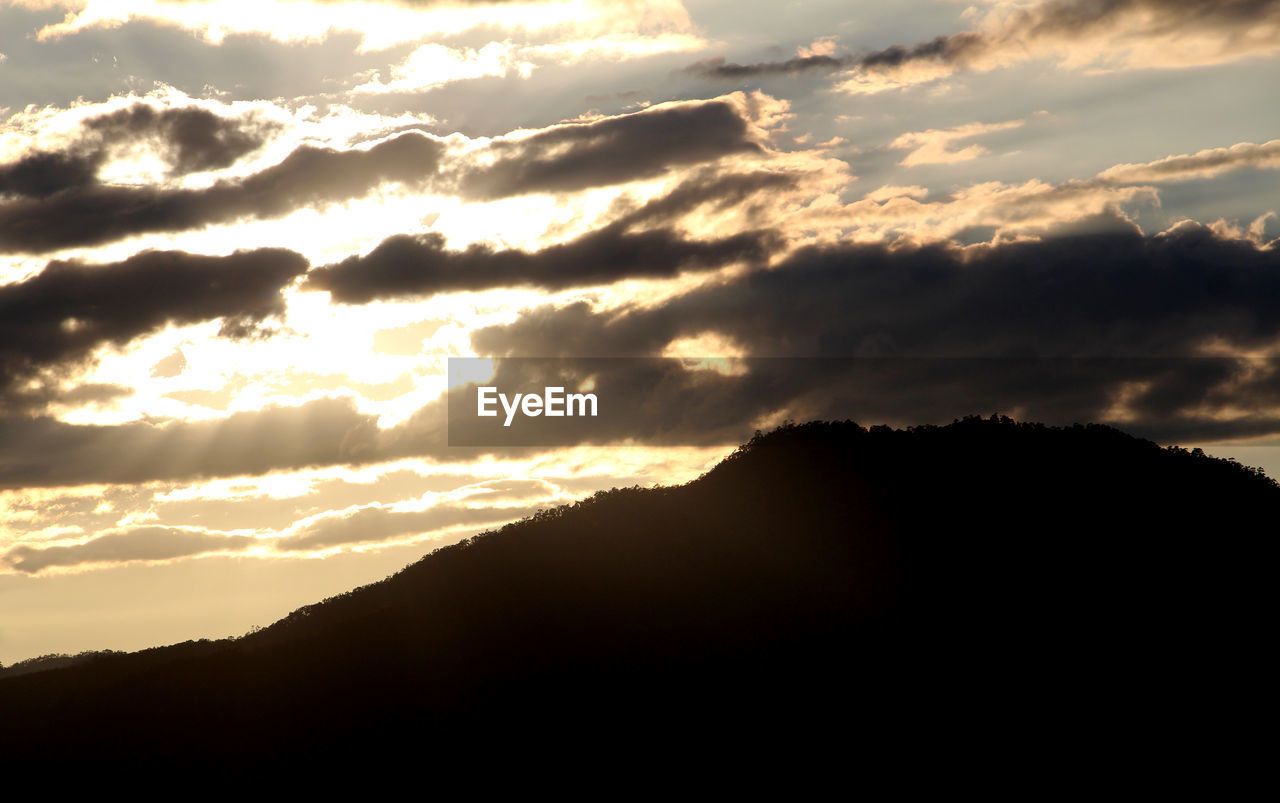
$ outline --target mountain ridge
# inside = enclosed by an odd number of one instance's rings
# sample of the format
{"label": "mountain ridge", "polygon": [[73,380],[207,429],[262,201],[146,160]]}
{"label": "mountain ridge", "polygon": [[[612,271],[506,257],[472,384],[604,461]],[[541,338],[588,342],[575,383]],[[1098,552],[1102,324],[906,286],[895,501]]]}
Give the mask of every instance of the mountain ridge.
{"label": "mountain ridge", "polygon": [[994,417],[902,430],[818,421],[759,434],[699,479],[678,487],[613,489],[438,550],[386,579],[305,607],[245,637],[103,656],[45,672],[0,679],[0,754],[43,760],[77,748],[117,768],[142,760],[183,768],[228,761],[247,773],[267,773],[281,758],[333,753],[359,760],[456,749],[458,741],[500,731],[538,741],[581,738],[585,732],[635,744],[670,735],[672,726],[736,744],[748,733],[764,743],[849,715],[901,737],[903,717],[942,722],[975,715],[973,695],[991,700],[989,716],[1028,726],[1024,705],[1051,719],[1142,711],[1146,725],[1167,720],[1159,701],[1201,668],[1203,655],[1249,664],[1268,595],[1263,578],[1273,552],[1269,535],[1230,525],[1280,510],[1280,486],[1256,469],[1140,440],[1103,426],[1057,428]]}

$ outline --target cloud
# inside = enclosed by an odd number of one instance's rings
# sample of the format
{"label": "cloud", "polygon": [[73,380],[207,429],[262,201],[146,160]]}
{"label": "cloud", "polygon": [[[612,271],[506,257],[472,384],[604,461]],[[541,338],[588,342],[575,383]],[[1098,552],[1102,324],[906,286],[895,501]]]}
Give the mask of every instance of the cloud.
{"label": "cloud", "polygon": [[1054,57],[1064,69],[1178,69],[1223,63],[1280,49],[1280,0],[1048,0],[1030,5],[1000,6],[991,12],[979,29],[939,36],[910,46],[898,45],[854,56],[809,56],[784,62],[749,65],[700,64],[691,71],[710,77],[744,77],[815,69],[846,70],[839,87],[851,93],[872,93],[935,80],[960,70],[988,71],[1036,58]]}
{"label": "cloud", "polygon": [[[1280,367],[1273,359],[1238,356],[1273,353],[1280,336],[1280,253],[1188,223],[1151,238],[1115,220],[1106,230],[988,246],[849,244],[803,248],[772,268],[756,270],[647,305],[598,310],[588,302],[528,308],[511,324],[480,329],[471,338],[475,352],[498,357],[499,382],[515,388],[547,379],[567,366],[524,365],[503,356],[563,356],[609,405],[598,422],[572,429],[570,441],[697,445],[732,443],[774,415],[849,417],[920,423],[973,413],[1014,412],[1055,422],[1114,421],[1149,437],[1165,440],[1280,434]],[[521,448],[515,439],[490,447],[451,447],[445,399],[430,402],[402,424],[384,430],[349,399],[338,398],[237,413],[218,421],[76,426],[43,417],[0,417],[0,489],[251,475],[323,465],[368,464],[408,457],[460,460]],[[747,355],[746,372],[691,371],[678,360],[586,364],[587,358],[661,355],[673,341],[710,332]],[[571,386],[559,373],[551,384]],[[535,431],[529,443],[546,446]]]}
{"label": "cloud", "polygon": [[82,120],[79,129],[61,151],[32,151],[9,163],[0,166],[0,198],[16,196],[41,199],[65,190],[81,188],[97,183],[99,170],[112,158],[142,148],[153,150],[167,165],[172,176],[225,168],[262,147],[279,126],[251,115],[225,117],[198,106],[163,108],[141,101],[122,108]]}
{"label": "cloud", "polygon": [[1261,347],[1280,334],[1280,252],[1245,241],[1218,237],[1208,227],[1187,223],[1148,238],[1122,220],[1111,219],[1104,230],[1029,241],[970,246],[863,243],[801,249],[771,269],[747,273],[729,282],[674,297],[659,307],[637,307],[597,313],[584,303],[531,309],[513,324],[478,330],[471,341],[481,355],[640,356],[658,354],[671,341],[706,329],[726,334],[752,356],[815,356],[846,357],[887,354],[925,356],[1191,356],[1211,337]]}
{"label": "cloud", "polygon": [[795,76],[810,72],[834,72],[860,68],[866,70],[884,70],[888,68],[901,68],[914,62],[959,60],[965,52],[978,46],[979,39],[975,34],[963,33],[950,36],[940,36],[928,42],[918,44],[912,47],[895,46],[867,54],[851,54],[835,55],[829,48],[817,53],[805,48],[796,56],[786,60],[745,64],[728,63],[722,56],[699,61],[685,68],[684,72],[711,80],[736,80],[781,75]]}
{"label": "cloud", "polygon": [[180,375],[188,367],[188,363],[183,352],[179,346],[170,354],[160,360],[152,366],[151,377],[170,378]]}
{"label": "cloud", "polygon": [[919,185],[883,185],[863,195],[863,200],[878,203],[882,203],[897,198],[910,198],[921,199],[927,197],[929,193],[928,189]]}
{"label": "cloud", "polygon": [[50,567],[65,567],[94,563],[121,563],[133,561],[159,561],[217,552],[240,552],[254,544],[254,537],[221,534],[190,528],[158,526],[144,526],[110,532],[82,543],[39,547],[22,545],[9,550],[2,558],[10,567],[24,573],[33,574]]}
{"label": "cloud", "polygon": [[185,324],[224,318],[227,332],[284,312],[282,290],[307,269],[305,258],[285,249],[261,249],[222,256],[201,256],[178,251],[146,251],[114,264],[102,265],[55,261],[27,281],[0,286],[0,395],[42,368],[84,359],[95,349],[106,344],[120,345],[170,324]]}
{"label": "cloud", "polygon": [[1066,225],[1138,205],[1159,206],[1159,197],[1154,187],[1117,185],[1095,179],[1051,184],[1034,179],[1016,185],[993,181],[969,185],[932,199],[915,187],[880,187],[862,199],[845,204],[815,204],[798,212],[778,225],[812,227],[831,231],[833,237],[851,236],[861,240],[909,237],[926,242],[964,237],[968,233],[985,230],[984,239],[1006,239],[1015,237],[1040,236]]}
{"label": "cloud", "polygon": [[622,212],[613,224],[624,227],[668,225],[679,220],[695,210],[718,211],[733,209],[745,212],[745,217],[751,224],[762,225],[770,221],[770,215],[776,210],[778,199],[801,186],[801,176],[795,173],[771,170],[720,173],[711,168],[691,173],[669,191],[648,201],[639,207]]}
{"label": "cloud", "polygon": [[735,80],[773,75],[788,75],[792,76],[811,71],[824,71],[828,72],[845,69],[858,62],[858,58],[850,55],[838,56],[827,54],[812,54],[803,56],[798,56],[782,61],[746,64],[727,63],[723,57],[716,57],[699,61],[687,67],[684,71],[704,78],[723,80]]}
{"label": "cloud", "polygon": [[753,113],[753,100],[739,93],[714,100],[663,104],[634,113],[602,118],[591,122],[556,125],[528,134],[493,140],[479,155],[484,162],[461,169],[457,181],[458,193],[465,199],[484,200],[538,192],[558,193],[655,177],[673,167],[713,161],[734,154],[763,152],[758,116]]}
{"label": "cloud", "polygon": [[[306,206],[321,206],[362,196],[387,182],[424,187],[436,173],[444,145],[421,133],[407,132],[364,149],[339,150],[302,144],[281,162],[242,179],[223,179],[204,189],[177,189],[99,184],[71,187],[44,197],[25,197],[0,204],[0,251],[38,253],[74,246],[98,245],[136,234],[194,229],[244,218],[275,218]],[[186,157],[198,161],[210,158],[210,150],[194,145]]]}
{"label": "cloud", "polygon": [[904,133],[891,142],[888,147],[892,149],[914,148],[899,164],[902,166],[914,166],[928,164],[948,164],[975,159],[987,153],[987,149],[977,145],[971,145],[959,150],[950,150],[950,144],[957,140],[966,139],[988,133],[1018,128],[1026,123],[1022,119],[998,123],[972,123],[948,129],[933,129],[917,132]]}
{"label": "cloud", "polygon": [[139,561],[166,561],[215,553],[243,553],[254,547],[265,547],[277,552],[302,552],[352,544],[385,542],[408,536],[418,536],[465,526],[494,525],[516,520],[534,513],[535,508],[527,505],[473,507],[454,502],[442,502],[425,509],[404,509],[391,505],[372,504],[319,515],[287,529],[285,535],[268,538],[226,533],[202,528],[155,525],[114,528],[83,542],[36,546],[21,543],[0,556],[0,563],[25,574],[36,574],[45,569],[105,563],[118,564]]}
{"label": "cloud", "polygon": [[788,60],[744,65],[727,63],[722,56],[700,61],[686,68],[684,72],[710,79],[734,80],[782,74],[792,76],[811,71],[832,71],[846,68],[856,61],[856,57],[851,55],[837,56],[837,37],[825,36],[817,39],[809,45],[797,47],[797,55]]}
{"label": "cloud", "polygon": [[[669,227],[670,222],[699,206],[749,206],[749,200],[759,194],[767,205],[769,195],[794,188],[796,177],[781,173],[756,172],[748,174],[694,175],[665,194],[623,214],[607,225],[569,241],[533,251],[498,249],[477,243],[464,250],[448,250],[441,234],[393,235],[365,255],[349,257],[336,264],[313,269],[308,275],[303,289],[327,290],[342,303],[366,303],[372,299],[530,285],[548,290],[607,283],[623,279],[671,277],[687,271],[713,270],[735,262],[762,263],[781,246],[781,237],[767,230],[744,231],[714,239],[692,239]],[[634,231],[633,227],[656,224],[660,227]]]}
{"label": "cloud", "polygon": [[[762,153],[774,100],[737,93],[710,101],[672,103],[585,123],[561,124],[480,142],[468,149],[417,131],[406,131],[365,148],[339,149],[303,144],[278,163],[242,178],[224,178],[203,189],[106,184],[95,179],[102,157],[95,151],[31,155],[0,172],[0,187],[12,187],[14,197],[0,203],[0,252],[41,253],[76,246],[95,246],[140,234],[190,230],[241,219],[276,219],[304,207],[320,207],[358,198],[386,184],[455,195],[472,202],[536,193],[563,193],[657,177],[676,167],[710,163],[735,154]],[[93,125],[108,133],[160,126],[170,131],[169,146],[175,165],[185,169],[216,164],[236,151],[222,135],[178,135],[183,126],[155,111],[141,112],[137,108],[95,119]]]}
{"label": "cloud", "polygon": [[685,271],[714,269],[739,261],[759,263],[766,259],[776,239],[765,232],[745,232],[710,241],[689,240],[668,229],[629,233],[611,225],[567,243],[549,246],[538,251],[499,250],[483,245],[473,245],[462,251],[447,250],[443,236],[433,233],[389,237],[367,255],[350,257],[335,265],[318,268],[309,274],[305,287],[329,291],[335,300],[346,303],[364,303],[377,298],[524,286],[552,289],[601,284],[628,278],[674,277]]}
{"label": "cloud", "polygon": [[86,119],[82,127],[87,134],[96,135],[105,146],[154,142],[173,174],[184,174],[225,168],[262,147],[279,128],[277,123],[250,116],[227,118],[200,107],[157,108],[148,103],[136,103],[128,107]]}
{"label": "cloud", "polygon": [[229,0],[174,0],[166,3],[149,0],[63,0],[47,3],[37,0],[20,0],[24,5],[59,6],[70,10],[61,21],[45,24],[36,34],[41,43],[78,34],[87,30],[120,27],[137,20],[190,31],[218,45],[230,34],[256,34],[282,42],[321,41],[335,32],[354,32],[362,37],[361,51],[382,50],[402,43],[419,42],[429,37],[456,36],[475,29],[504,31],[510,39],[552,30],[563,36],[573,35],[585,40],[617,33],[687,31],[693,26],[679,0],[631,0],[625,3],[591,0],[567,3],[550,0],[295,0],[265,0],[251,4]]}
{"label": "cloud", "polygon": [[[145,481],[262,474],[277,469],[371,462],[388,457],[379,450],[378,417],[360,413],[349,398],[322,398],[294,407],[272,407],[235,413],[221,420],[152,422],[143,421],[103,426],[69,424],[46,416],[0,416],[0,489],[49,487],[101,483],[136,483]],[[424,435],[416,444],[436,443]]]}
{"label": "cloud", "polygon": [[358,94],[377,94],[427,91],[450,82],[485,77],[504,77],[512,70],[526,76],[534,65],[519,59],[508,43],[490,42],[478,50],[469,48],[462,49],[450,48],[437,43],[428,43],[417,48],[401,63],[391,68],[389,80],[382,80],[381,76],[356,86],[352,91]]}
{"label": "cloud", "polygon": [[270,541],[274,548],[281,551],[296,551],[320,549],[347,544],[383,541],[398,537],[424,534],[433,531],[467,525],[489,525],[518,519],[533,513],[534,509],[526,506],[504,507],[471,507],[450,503],[441,503],[424,510],[397,510],[386,506],[370,505],[317,518],[295,532]]}
{"label": "cloud", "polygon": [[1172,182],[1212,177],[1233,170],[1249,168],[1280,168],[1280,138],[1260,144],[1245,142],[1222,148],[1205,149],[1189,155],[1173,155],[1147,163],[1129,163],[1116,165],[1099,173],[1097,179],[1111,183],[1153,183]]}
{"label": "cloud", "polygon": [[477,330],[471,341],[481,355],[597,357],[658,355],[673,341],[711,332],[758,360],[744,376],[723,376],[705,371],[683,383],[654,367],[640,380],[621,372],[611,387],[602,368],[592,368],[600,398],[639,398],[645,401],[618,421],[618,437],[660,433],[673,440],[702,438],[702,428],[740,427],[778,410],[792,410],[796,417],[876,415],[906,421],[949,420],[951,416],[1018,408],[1048,420],[1113,420],[1152,437],[1237,437],[1280,433],[1280,367],[1273,359],[1239,356],[1272,353],[1280,336],[1280,252],[1217,236],[1209,228],[1188,223],[1150,238],[1117,221],[1108,230],[987,246],[851,244],[801,249],[781,264],[651,305],[599,311],[586,302],[528,309],[514,323]]}
{"label": "cloud", "polygon": [[32,152],[15,161],[0,166],[0,198],[16,196],[43,198],[65,189],[85,186],[94,182],[103,160],[103,153],[92,152]]}
{"label": "cloud", "polygon": [[59,386],[55,381],[59,372],[55,369],[52,377],[41,376],[42,384],[38,381],[25,384],[12,384],[0,394],[0,415],[39,414],[49,409],[52,405],[77,406],[106,403],[132,397],[136,390],[123,385],[104,383],[89,383],[75,384],[68,387]]}
{"label": "cloud", "polygon": [[190,480],[264,475],[268,472],[334,466],[370,465],[406,458],[464,461],[512,450],[464,448],[449,448],[445,398],[430,401],[400,425],[381,429],[378,415],[360,411],[351,397],[322,397],[294,406],[272,406],[237,412],[218,420],[144,420],[108,425],[71,424],[46,415],[0,415],[0,491],[98,484],[125,485],[155,481]]}

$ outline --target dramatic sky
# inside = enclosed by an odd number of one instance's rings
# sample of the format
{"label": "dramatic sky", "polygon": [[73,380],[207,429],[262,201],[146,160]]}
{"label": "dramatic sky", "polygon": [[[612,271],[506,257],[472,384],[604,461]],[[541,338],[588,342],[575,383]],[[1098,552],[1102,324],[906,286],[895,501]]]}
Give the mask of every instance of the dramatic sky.
{"label": "dramatic sky", "polygon": [[[437,546],[607,487],[685,482],[761,427],[818,416],[906,426],[995,412],[1058,424],[1091,421],[1280,470],[1280,0],[928,0],[746,3],[734,0],[0,0],[0,660],[240,634],[302,605],[385,576]],[[546,357],[629,406],[575,443],[537,447],[459,447],[447,438],[448,357],[489,357],[497,374],[535,370],[515,357]]]}

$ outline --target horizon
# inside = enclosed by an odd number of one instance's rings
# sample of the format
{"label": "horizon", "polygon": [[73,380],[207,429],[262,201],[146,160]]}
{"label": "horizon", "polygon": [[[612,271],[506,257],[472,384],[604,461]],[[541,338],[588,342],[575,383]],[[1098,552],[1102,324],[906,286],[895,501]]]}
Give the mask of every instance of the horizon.
{"label": "horizon", "polygon": [[[558,1],[238,0],[3,0],[0,20],[0,662],[239,635],[306,604],[385,577],[436,548],[611,487],[677,485],[701,475],[762,428],[823,417],[902,427],[998,413],[1051,425],[1097,423],[1280,474],[1280,110],[1274,101],[1280,44],[1280,0],[1154,0],[860,4],[817,2],[789,9],[716,0]],[[562,418],[550,437],[498,403],[523,385],[598,396],[600,415]],[[492,386],[496,430],[525,428],[522,442],[464,428],[451,401]]]}
{"label": "horizon", "polygon": [[[858,486],[862,481],[879,490],[869,497],[874,500],[880,493],[907,494],[919,484],[927,485],[933,470],[921,472],[905,482],[904,465],[895,461],[894,453],[933,458],[944,463],[985,466],[973,475],[988,484],[1006,463],[1000,449],[1018,442],[1017,455],[1060,473],[1059,480],[1094,486],[1095,492],[1113,490],[1128,494],[1143,487],[1148,494],[1168,481],[1189,487],[1188,477],[1196,473],[1219,491],[1245,499],[1253,492],[1253,505],[1261,501],[1263,486],[1278,491],[1280,483],[1253,467],[1174,446],[1162,447],[1105,425],[1048,426],[1034,422],[1022,422],[994,414],[990,417],[968,416],[945,425],[927,425],[898,429],[882,426],[864,427],[852,421],[787,421],[766,432],[759,431],[705,473],[683,484],[603,489],[580,500],[543,510],[433,551],[383,578],[299,607],[266,626],[254,626],[245,633],[219,639],[190,639],[154,648],[179,647],[198,642],[205,648],[235,648],[241,640],[295,625],[304,617],[311,621],[331,603],[360,597],[389,582],[405,591],[405,579],[412,571],[421,571],[437,552],[448,547],[474,545],[477,538],[495,537],[505,550],[516,548],[516,539],[534,538],[532,528],[547,522],[568,522],[597,505],[610,505],[622,500],[648,500],[642,509],[650,513],[662,506],[667,491],[697,492],[698,486],[723,489],[726,476],[767,477],[793,479],[793,471],[803,475],[841,475],[852,481],[853,496],[868,500]],[[71,654],[47,654],[0,666],[0,676],[17,676],[76,664],[81,660],[127,653],[108,649]],[[1099,473],[1126,474],[1133,480],[1130,489],[1121,490],[1095,480],[1093,471],[1082,470],[1094,462]],[[799,541],[821,536],[832,525],[828,517],[811,515],[804,534],[796,534]],[[850,526],[846,541],[849,546],[875,540],[879,524],[866,529]],[[774,492],[762,507],[794,505],[796,500]],[[1134,463],[1145,459],[1149,473],[1117,470],[1117,465]],[[888,460],[897,467],[889,473],[877,474],[872,460]],[[1032,482],[1048,497],[1059,491],[1056,483]],[[386,613],[390,616],[422,616],[428,612],[409,608]],[[617,541],[617,547],[626,548],[616,532],[600,531],[602,541]],[[1138,538],[1120,538],[1114,542],[1129,550],[1142,541]],[[939,442],[940,435],[951,445],[942,449],[925,447],[930,441]],[[546,541],[562,558],[572,560],[571,551],[560,551],[553,541]],[[699,481],[719,475],[720,484],[708,486]],[[717,494],[712,490],[702,503],[712,507]],[[626,571],[624,562],[600,570]],[[1127,515],[1146,515],[1142,507],[1134,507]],[[958,443],[977,450],[971,453],[955,448]],[[1056,450],[1060,463],[1044,459]],[[623,529],[636,523],[632,521],[614,523]],[[1092,441],[1093,451],[1081,450],[1080,446]],[[1026,446],[1038,442],[1040,449],[1028,452]],[[737,506],[761,506],[742,499]],[[1005,477],[1005,482],[1016,487],[1019,480]],[[939,487],[955,487],[952,481],[942,481]],[[668,544],[668,549],[679,550],[683,544]],[[825,504],[840,505],[833,496]],[[721,504],[734,504],[721,495]],[[896,449],[886,447],[893,441],[899,445]],[[890,530],[905,522],[892,522]],[[1180,461],[1180,472],[1171,470]],[[1110,535],[1124,535],[1123,528]],[[850,474],[850,466],[862,467]],[[1161,482],[1150,479],[1159,474]]]}

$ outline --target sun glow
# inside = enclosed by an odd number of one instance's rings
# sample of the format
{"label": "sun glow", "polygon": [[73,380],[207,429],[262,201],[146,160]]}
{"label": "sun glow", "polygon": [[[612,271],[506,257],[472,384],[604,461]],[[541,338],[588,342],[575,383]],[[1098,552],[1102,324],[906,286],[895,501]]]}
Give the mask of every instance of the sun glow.
{"label": "sun glow", "polygon": [[196,32],[213,43],[220,43],[230,34],[260,33],[282,42],[318,41],[333,31],[350,31],[363,35],[362,51],[380,50],[431,35],[452,36],[483,26],[533,32],[570,24],[598,14],[591,3],[577,2],[501,3],[490,5],[446,5],[423,9],[382,2],[315,3],[304,0],[209,0],[205,2],[165,2],[161,0],[87,0],[81,10],[70,13],[65,21],[44,27],[39,33],[41,41],[59,38],[95,28],[114,28],[136,19],[166,22]]}

